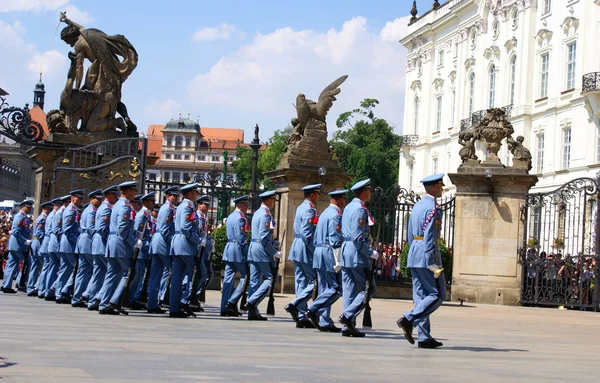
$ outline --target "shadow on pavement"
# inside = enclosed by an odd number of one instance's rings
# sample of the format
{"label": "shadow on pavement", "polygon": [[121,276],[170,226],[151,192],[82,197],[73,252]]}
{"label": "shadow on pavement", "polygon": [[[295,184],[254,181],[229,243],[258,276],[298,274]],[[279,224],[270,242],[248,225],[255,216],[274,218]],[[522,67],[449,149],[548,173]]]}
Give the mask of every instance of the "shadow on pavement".
{"label": "shadow on pavement", "polygon": [[482,352],[529,352],[529,350],[517,349],[500,349],[489,347],[481,347],[461,346],[455,346],[451,347],[443,347],[439,349],[442,350],[448,350],[461,351]]}
{"label": "shadow on pavement", "polygon": [[6,361],[6,359],[2,357],[0,357],[0,368],[3,368],[10,367],[17,364],[17,363],[10,362]]}

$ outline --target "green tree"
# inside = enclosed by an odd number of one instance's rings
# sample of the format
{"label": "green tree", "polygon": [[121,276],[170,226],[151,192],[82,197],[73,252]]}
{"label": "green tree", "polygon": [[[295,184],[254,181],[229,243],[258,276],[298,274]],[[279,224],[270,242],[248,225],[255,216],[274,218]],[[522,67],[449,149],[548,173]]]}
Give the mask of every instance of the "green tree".
{"label": "green tree", "polygon": [[271,138],[267,142],[265,150],[260,153],[258,161],[259,181],[261,180],[266,190],[271,189],[275,186],[266,178],[265,174],[276,169],[287,145],[289,134],[286,133],[280,130],[276,130]]}
{"label": "green tree", "polygon": [[[385,119],[377,118],[374,113],[375,107],[379,104],[379,100],[367,98],[360,103],[360,108],[340,114],[336,124],[339,129],[334,133],[331,145],[341,166],[348,174],[352,174],[358,179],[371,178],[373,186],[388,189],[398,184],[399,151],[401,144],[401,136],[397,135]],[[350,128],[346,130],[341,130],[346,126]]]}
{"label": "green tree", "polygon": [[252,151],[250,147],[244,146],[239,146],[236,150],[236,160],[232,162],[232,167],[234,170],[238,179],[242,182],[242,187],[247,189],[251,188],[252,164]]}

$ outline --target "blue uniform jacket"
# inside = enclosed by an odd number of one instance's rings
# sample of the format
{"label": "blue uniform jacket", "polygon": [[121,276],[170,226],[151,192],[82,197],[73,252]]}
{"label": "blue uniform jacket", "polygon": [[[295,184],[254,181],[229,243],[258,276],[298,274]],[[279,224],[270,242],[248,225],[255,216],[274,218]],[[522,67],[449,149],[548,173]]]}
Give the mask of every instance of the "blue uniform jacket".
{"label": "blue uniform jacket", "polygon": [[106,256],[106,246],[110,229],[110,220],[113,206],[105,199],[96,211],[95,217],[94,234],[92,242],[92,247],[91,254],[97,256],[95,255]]}
{"label": "blue uniform jacket", "polygon": [[84,210],[81,215],[80,222],[80,234],[77,243],[75,251],[76,254],[92,254],[92,245],[95,229],[95,219],[97,208],[90,204]]}
{"label": "blue uniform jacket", "polygon": [[[431,265],[440,265],[442,264],[438,249],[439,249],[437,242],[440,234],[442,211],[436,204],[435,200],[431,195],[427,195],[415,204],[410,216],[408,226],[408,242],[410,246],[408,255],[407,264],[407,268],[426,268]],[[416,239],[414,237],[423,237],[423,239]]]}
{"label": "blue uniform jacket", "polygon": [[195,207],[193,202],[187,199],[184,199],[177,208],[175,222],[175,234],[173,237],[171,245],[171,255],[186,256],[196,256],[199,250],[201,239],[199,233],[199,228],[195,215]]}
{"label": "blue uniform jacket", "polygon": [[342,229],[342,213],[338,206],[330,205],[321,215],[317,224],[314,238],[315,248],[313,263],[313,268],[334,273],[335,259],[333,253],[333,249],[340,248],[343,242]]}
{"label": "blue uniform jacket", "polygon": [[46,213],[42,212],[37,218],[34,222],[33,227],[33,236],[31,245],[31,249],[34,254],[40,253],[41,245],[43,242],[45,235],[45,224],[47,217]]}
{"label": "blue uniform jacket", "polygon": [[110,231],[107,244],[107,258],[131,258],[133,255],[133,248],[137,240],[134,235],[133,225],[135,217],[135,213],[131,207],[130,203],[126,198],[122,197],[115,203],[112,210],[110,222]]}
{"label": "blue uniform jacket", "polygon": [[150,242],[152,235],[152,228],[153,224],[151,218],[149,210],[144,206],[136,215],[134,223],[135,233],[136,238],[143,240],[143,245],[138,255],[138,259],[149,259],[149,254]]}
{"label": "blue uniform jacket", "polygon": [[249,247],[248,256],[248,261],[259,262],[272,262],[274,254],[278,251],[273,247],[274,242],[271,231],[272,219],[270,211],[265,205],[262,205],[255,213],[252,219],[252,239]]}
{"label": "blue uniform jacket", "polygon": [[60,241],[60,252],[65,253],[74,253],[77,241],[79,234],[79,223],[80,217],[78,207],[72,203],[66,207],[63,213],[62,222],[62,228],[63,234]]}
{"label": "blue uniform jacket", "polygon": [[357,268],[369,268],[369,259],[372,254],[373,250],[367,242],[369,231],[369,214],[367,209],[363,202],[358,198],[354,198],[345,208],[342,217],[342,232],[344,239],[342,246],[340,263],[342,267]]}
{"label": "blue uniform jacket", "polygon": [[45,220],[45,227],[44,232],[45,230],[44,236],[41,247],[39,251],[42,255],[48,252],[48,245],[50,241],[50,237],[52,229],[52,223],[56,210],[53,209],[48,215]]}
{"label": "blue uniform jacket", "polygon": [[230,262],[246,262],[248,257],[247,228],[248,224],[245,215],[241,211],[236,209],[235,211],[230,214],[226,221],[227,243],[224,250],[223,257],[223,261]]}
{"label": "blue uniform jacket", "polygon": [[10,251],[21,252],[25,252],[27,249],[25,242],[31,238],[31,232],[29,228],[29,221],[25,212],[21,210],[17,213],[15,215],[12,222],[11,233],[9,238],[8,249]]}
{"label": "blue uniform jacket", "polygon": [[306,200],[301,204],[299,205],[296,211],[296,215],[294,221],[294,226],[295,238],[290,249],[289,260],[309,264],[312,268],[313,260],[313,256],[315,248],[313,238],[316,226],[315,223],[317,219],[316,209],[310,201]]}
{"label": "blue uniform jacket", "polygon": [[157,219],[157,228],[155,233],[152,237],[150,252],[151,254],[166,255],[170,255],[170,250],[171,242],[175,232],[175,216],[176,214],[174,205],[167,200],[160,208]]}
{"label": "blue uniform jacket", "polygon": [[52,223],[52,230],[49,244],[48,245],[48,253],[56,253],[60,252],[60,241],[62,236],[62,232],[63,212],[66,208],[62,205],[56,212],[53,218]]}

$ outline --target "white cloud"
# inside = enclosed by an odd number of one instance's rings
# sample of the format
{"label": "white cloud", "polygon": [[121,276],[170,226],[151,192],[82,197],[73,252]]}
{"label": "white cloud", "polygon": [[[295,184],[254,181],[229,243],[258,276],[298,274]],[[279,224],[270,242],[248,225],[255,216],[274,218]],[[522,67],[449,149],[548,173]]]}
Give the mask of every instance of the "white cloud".
{"label": "white cloud", "polygon": [[12,12],[19,11],[39,13],[45,11],[51,10],[55,10],[64,6],[70,1],[68,0],[3,0],[0,4],[0,12]]}
{"label": "white cloud", "polygon": [[0,36],[2,36],[0,39],[0,47],[7,48],[14,48],[27,49],[32,47],[26,45],[24,38],[26,34],[26,30],[22,25],[20,21],[16,21],[13,25],[8,24],[1,20],[0,21]]}
{"label": "white cloud", "polygon": [[177,117],[180,106],[175,100],[171,99],[167,99],[162,101],[152,100],[149,104],[144,107],[143,112],[145,120],[157,121],[163,123]]}
{"label": "white cloud", "polygon": [[68,4],[65,8],[66,14],[70,19],[84,26],[93,22],[94,20],[92,16],[87,12],[81,10],[72,4]]}
{"label": "white cloud", "polygon": [[408,29],[408,24],[410,20],[410,15],[405,17],[399,18],[393,21],[386,23],[384,27],[380,33],[380,37],[385,41],[390,41],[397,42],[401,39],[406,36]]}
{"label": "white cloud", "polygon": [[[296,31],[289,27],[280,29],[266,35],[257,34],[251,43],[220,59],[208,72],[197,75],[190,83],[188,89],[194,102],[199,106],[219,105],[227,109],[267,114],[279,118],[289,119],[296,113],[292,106],[298,91],[302,91],[310,99],[316,101],[321,91],[331,82],[343,74],[349,75],[333,108],[329,113],[328,126],[331,133],[335,128],[335,120],[341,112],[356,108],[361,100],[368,97],[378,99],[380,103],[376,110],[376,115],[400,127],[402,123],[404,88],[404,75],[405,49],[396,41],[390,41],[391,29],[397,29],[386,26],[379,34],[369,31],[367,20],[362,17],[356,17],[344,23],[340,30],[332,29],[325,33],[308,30]],[[400,25],[409,21],[406,17],[394,21],[391,25]]]}
{"label": "white cloud", "polygon": [[230,39],[236,33],[236,29],[234,26],[223,23],[216,27],[209,27],[201,28],[196,31],[193,36],[193,41],[199,42],[212,41],[224,39]]}
{"label": "white cloud", "polygon": [[65,54],[55,50],[50,50],[42,53],[36,54],[30,59],[27,65],[30,72],[35,75],[39,74],[40,70],[43,70],[44,77],[49,77],[62,76],[66,77],[68,63],[68,59]]}

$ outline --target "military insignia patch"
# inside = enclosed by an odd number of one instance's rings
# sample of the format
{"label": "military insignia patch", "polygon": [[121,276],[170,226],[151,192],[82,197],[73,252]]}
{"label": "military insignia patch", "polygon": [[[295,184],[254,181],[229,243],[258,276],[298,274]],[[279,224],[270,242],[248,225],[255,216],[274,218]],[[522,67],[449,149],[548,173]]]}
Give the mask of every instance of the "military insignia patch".
{"label": "military insignia patch", "polygon": [[165,220],[167,224],[168,223],[170,222],[170,218],[168,217],[167,216]]}
{"label": "military insignia patch", "polygon": [[104,222],[108,222],[109,220],[109,216],[104,216]]}
{"label": "military insignia patch", "polygon": [[62,224],[62,220],[59,220],[58,223],[59,226],[63,225]]}
{"label": "military insignia patch", "polygon": [[364,218],[360,218],[359,220],[359,224],[361,227],[364,226],[365,222]]}
{"label": "military insignia patch", "polygon": [[123,219],[124,221],[128,221],[130,217],[130,215],[128,214],[123,214]]}
{"label": "military insignia patch", "polygon": [[265,227],[266,229],[270,229],[271,223],[272,222],[268,221],[266,222],[265,223]]}
{"label": "military insignia patch", "polygon": [[73,218],[71,217],[69,217],[69,221],[68,221],[70,224],[73,223]]}
{"label": "military insignia patch", "polygon": [[336,230],[337,232],[341,232],[341,225],[336,225]]}

